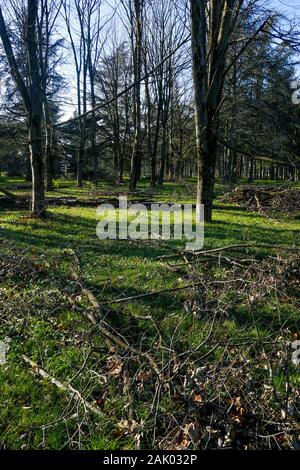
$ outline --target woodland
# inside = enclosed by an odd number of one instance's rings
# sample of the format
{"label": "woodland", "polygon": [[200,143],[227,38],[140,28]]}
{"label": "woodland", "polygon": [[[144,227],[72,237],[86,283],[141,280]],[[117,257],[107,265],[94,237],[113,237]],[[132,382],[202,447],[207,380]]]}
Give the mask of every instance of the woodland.
{"label": "woodland", "polygon": [[[154,450],[175,451],[208,450],[299,450],[300,281],[300,8],[296,1],[243,0],[0,0],[0,450]],[[204,245],[200,250],[187,250],[186,239],[147,236],[142,239],[98,239],[96,231],[101,204],[110,204],[109,218],[118,213],[119,197],[127,197],[126,213],[136,204],[192,205],[191,226],[204,225]],[[162,213],[149,212],[149,219],[157,217],[162,228]],[[171,234],[175,233],[175,220],[171,213]]]}

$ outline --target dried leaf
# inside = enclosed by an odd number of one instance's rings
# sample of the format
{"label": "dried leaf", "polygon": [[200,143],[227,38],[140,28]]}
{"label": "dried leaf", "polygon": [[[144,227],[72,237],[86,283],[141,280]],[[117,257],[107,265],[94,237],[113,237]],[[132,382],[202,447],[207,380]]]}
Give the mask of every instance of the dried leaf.
{"label": "dried leaf", "polygon": [[193,401],[198,402],[196,403],[201,403],[203,400],[202,394],[201,396],[199,393],[194,393],[193,396]]}
{"label": "dried leaf", "polygon": [[122,363],[119,357],[115,357],[111,359],[110,359],[107,365],[107,372],[112,375],[117,376],[118,376],[121,374],[122,370]]}

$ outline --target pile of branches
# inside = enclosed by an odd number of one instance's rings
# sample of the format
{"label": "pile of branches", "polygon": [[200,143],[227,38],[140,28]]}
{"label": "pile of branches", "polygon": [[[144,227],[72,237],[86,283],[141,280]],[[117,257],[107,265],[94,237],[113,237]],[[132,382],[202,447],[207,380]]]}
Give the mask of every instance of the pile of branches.
{"label": "pile of branches", "polygon": [[[65,262],[69,258],[71,271],[56,291],[44,292],[42,309],[39,304],[32,310],[33,297],[41,297],[41,291],[30,292],[30,311],[34,311],[50,324],[53,335],[61,337],[61,348],[73,343],[82,353],[82,365],[72,369],[72,376],[54,373],[51,369],[51,355],[42,350],[35,356],[26,344],[26,338],[31,332],[23,321],[16,322],[16,306],[3,316],[17,331],[15,337],[23,340],[19,346],[24,365],[30,368],[37,378],[45,378],[62,391],[77,408],[76,421],[87,423],[91,435],[95,430],[87,415],[91,414],[96,420],[108,417],[106,408],[116,395],[127,402],[121,417],[115,413],[109,417],[115,436],[124,442],[128,439],[134,441],[137,448],[141,446],[171,450],[228,448],[243,449],[298,448],[300,441],[297,421],[300,407],[299,391],[293,380],[295,369],[291,360],[291,344],[299,330],[299,321],[292,320],[292,312],[281,318],[279,304],[299,306],[299,288],[300,256],[296,250],[259,259],[240,246],[225,253],[225,249],[203,251],[196,253],[177,253],[160,257],[162,270],[169,269],[180,275],[180,285],[172,288],[108,300],[91,287],[83,275],[84,271],[79,252],[71,250],[64,251]],[[155,318],[150,315],[139,316],[128,312],[125,305],[177,291],[181,293],[182,314],[178,314],[178,325],[170,337],[167,325],[174,317],[173,312],[163,318]],[[10,270],[5,268],[9,257],[3,258],[2,276],[7,285],[11,280],[11,270],[15,279],[26,269],[25,263],[26,253],[13,253],[16,260]],[[43,259],[33,261],[29,274],[36,269],[46,272],[49,267],[56,268],[57,259]],[[278,317],[264,318],[259,309],[264,305],[270,304],[271,299],[277,299]],[[77,320],[70,325],[61,324],[57,319],[60,307],[64,312],[68,308]],[[235,322],[240,325],[233,338],[230,329],[222,329],[225,322]],[[65,445],[74,449],[80,440],[81,425],[77,426],[76,444],[72,441]],[[197,329],[203,333],[195,343],[192,339]],[[260,324],[268,326],[268,333],[261,335]],[[54,423],[43,425],[44,437]],[[3,291],[3,312],[9,303]],[[88,320],[83,330],[77,318]],[[67,421],[74,419],[74,412],[63,417]],[[138,413],[143,402],[143,414]],[[22,312],[24,317],[25,297]],[[14,300],[21,304],[19,297]]]}
{"label": "pile of branches", "polygon": [[223,197],[223,202],[230,203],[235,203],[245,208],[250,211],[261,212],[275,211],[294,212],[300,211],[300,191],[285,185],[277,187],[259,187],[252,185],[248,185],[246,186],[237,186]]}

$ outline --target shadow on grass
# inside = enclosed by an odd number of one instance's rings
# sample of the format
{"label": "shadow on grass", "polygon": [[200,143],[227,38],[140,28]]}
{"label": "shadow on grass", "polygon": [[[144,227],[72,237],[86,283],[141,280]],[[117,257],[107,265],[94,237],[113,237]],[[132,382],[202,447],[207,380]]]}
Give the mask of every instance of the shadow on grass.
{"label": "shadow on grass", "polygon": [[[0,238],[6,239],[15,244],[16,248],[30,248],[33,252],[48,253],[51,257],[51,249],[62,250],[66,248],[72,248],[80,251],[82,255],[84,276],[85,268],[90,260],[93,264],[99,260],[99,270],[105,273],[99,281],[86,280],[86,285],[94,292],[100,303],[115,299],[143,294],[150,291],[153,285],[142,285],[146,278],[145,273],[139,264],[139,260],[152,260],[151,270],[151,282],[155,281],[155,274],[156,266],[154,258],[171,251],[174,246],[171,242],[160,242],[107,240],[101,242],[96,236],[96,219],[89,218],[82,215],[76,215],[57,213],[53,213],[46,223],[38,221],[30,221],[30,225],[20,218],[9,223],[15,225],[15,229],[4,227],[0,228]],[[189,289],[174,293],[165,292],[137,300],[107,306],[109,313],[109,318],[115,328],[119,326],[126,327],[133,336],[138,335],[137,320],[124,318],[123,312],[129,309],[134,312],[135,308],[140,312],[150,309],[156,320],[161,320],[168,314],[183,310],[183,303],[189,293]],[[206,228],[206,241],[207,247],[211,246],[228,244],[228,240],[238,244],[242,229],[251,230],[251,242],[285,244],[297,234],[298,230],[291,230],[236,223],[216,220]],[[271,308],[264,310],[260,308],[251,313],[249,310],[238,309],[231,312],[235,322],[240,327],[253,327],[252,313],[259,326],[274,330],[278,328],[280,318],[276,316]],[[122,258],[126,258],[136,271],[132,277],[128,274],[127,284],[122,282],[118,284],[117,277],[122,269],[121,262]],[[68,284],[65,273],[58,269],[54,271],[52,266],[40,275],[43,280],[54,276],[61,285]],[[160,277],[160,290],[178,285],[178,273],[166,273],[164,277]],[[283,311],[281,320],[286,321],[290,324],[296,325],[296,318],[287,310]],[[67,271],[72,267],[72,255],[69,256]],[[128,265],[124,269],[127,276]],[[241,237],[240,242],[246,241]],[[140,281],[136,274],[140,274]],[[257,220],[258,216],[252,215]]]}
{"label": "shadow on grass", "polygon": [[[175,247],[184,247],[184,241],[167,240],[99,240],[96,235],[97,220],[90,218],[79,215],[65,214],[52,212],[46,222],[37,221],[33,222],[24,220],[20,217],[12,221],[8,220],[9,225],[14,224],[15,229],[0,226],[0,237],[9,239],[26,246],[31,246],[41,250],[54,249],[62,249],[71,247],[96,254],[118,255],[125,257],[140,257],[150,259],[165,254],[166,250],[173,251]],[[260,225],[256,214],[247,214],[247,223],[238,223],[232,220],[215,220],[209,225],[205,225],[205,248],[220,246],[230,243],[244,243],[248,241],[259,244],[294,244],[300,233],[299,229],[284,229],[277,227],[264,227]],[[252,215],[253,225],[249,220]]]}

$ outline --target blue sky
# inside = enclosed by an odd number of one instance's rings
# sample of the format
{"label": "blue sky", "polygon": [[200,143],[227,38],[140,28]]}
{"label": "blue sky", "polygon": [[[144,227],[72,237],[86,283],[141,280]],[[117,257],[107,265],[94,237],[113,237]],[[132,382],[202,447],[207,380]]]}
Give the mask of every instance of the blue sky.
{"label": "blue sky", "polygon": [[[276,9],[281,11],[289,17],[291,18],[294,17],[296,21],[300,24],[300,0],[271,0],[266,2],[271,4],[270,5],[270,6],[274,6]],[[298,57],[298,60],[299,64],[297,68],[297,70],[300,74],[300,57]]]}
{"label": "blue sky", "polygon": [[273,7],[281,11],[289,16],[295,16],[300,22],[300,0],[270,0],[270,1],[265,2],[270,4],[270,7]]}
{"label": "blue sky", "polygon": [[[293,18],[300,23],[300,0],[264,0],[266,8],[267,7],[281,12],[290,18]],[[70,84],[75,82],[75,77],[73,76],[71,63],[66,65],[64,65],[64,69],[68,71],[68,81]],[[65,109],[64,118],[70,118],[74,111],[74,107],[71,103],[68,105],[66,105]],[[76,94],[71,84],[69,98],[73,103],[76,103]],[[109,0],[109,5],[119,4],[119,0]],[[103,11],[104,13],[106,9],[104,1]],[[299,67],[298,69],[300,74],[300,57],[299,60]]]}

